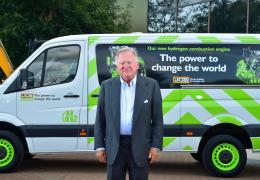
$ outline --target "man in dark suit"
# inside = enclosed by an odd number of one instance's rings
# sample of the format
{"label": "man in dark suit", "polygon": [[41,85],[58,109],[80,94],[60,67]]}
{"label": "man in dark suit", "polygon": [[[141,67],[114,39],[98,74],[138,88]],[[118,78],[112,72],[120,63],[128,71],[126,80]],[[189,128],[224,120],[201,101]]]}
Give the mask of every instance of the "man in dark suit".
{"label": "man in dark suit", "polygon": [[103,82],[101,87],[97,109],[95,128],[95,143],[96,155],[100,162],[107,163],[107,180],[125,180],[126,172],[128,170],[130,180],[148,180],[149,164],[157,160],[159,151],[162,149],[163,127],[162,104],[162,100],[159,86],[156,80],[147,77],[139,76],[137,72],[139,68],[137,52],[134,48],[126,47],[119,50],[116,54],[116,59],[117,71],[121,77],[112,78]]}

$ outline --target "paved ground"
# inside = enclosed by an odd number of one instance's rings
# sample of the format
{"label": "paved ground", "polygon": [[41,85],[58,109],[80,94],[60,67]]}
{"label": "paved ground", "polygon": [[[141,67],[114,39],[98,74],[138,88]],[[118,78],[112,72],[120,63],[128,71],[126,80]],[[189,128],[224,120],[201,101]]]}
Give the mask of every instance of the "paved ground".
{"label": "paved ground", "polygon": [[[106,179],[106,166],[98,163],[94,153],[85,153],[79,154],[67,154],[37,155],[33,159],[24,161],[24,162],[17,172],[11,173],[0,174],[0,180],[101,180]],[[150,173],[149,180],[199,180],[218,179],[220,178],[213,177],[205,170],[203,166],[197,163],[188,154],[172,152],[170,153],[165,152],[161,153],[160,160],[156,164],[152,165]],[[260,175],[260,154],[254,155],[249,152],[247,165],[243,172],[235,179],[259,179]]]}

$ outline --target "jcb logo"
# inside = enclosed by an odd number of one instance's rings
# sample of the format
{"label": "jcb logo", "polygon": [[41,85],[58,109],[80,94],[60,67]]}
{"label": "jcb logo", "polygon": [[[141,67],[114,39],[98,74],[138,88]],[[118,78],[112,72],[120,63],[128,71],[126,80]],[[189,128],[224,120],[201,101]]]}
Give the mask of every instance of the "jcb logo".
{"label": "jcb logo", "polygon": [[182,83],[183,85],[183,83],[187,84],[190,83],[190,77],[184,76],[174,76],[173,79],[173,83],[180,83],[178,84]]}
{"label": "jcb logo", "polygon": [[24,101],[29,101],[33,100],[34,96],[34,94],[21,94],[21,100]]}

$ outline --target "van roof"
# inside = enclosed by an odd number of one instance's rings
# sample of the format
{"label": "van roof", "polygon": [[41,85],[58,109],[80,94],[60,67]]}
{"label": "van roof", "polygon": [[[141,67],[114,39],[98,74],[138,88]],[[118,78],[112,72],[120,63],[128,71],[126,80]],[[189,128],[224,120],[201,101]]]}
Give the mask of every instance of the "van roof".
{"label": "van roof", "polygon": [[128,33],[124,34],[92,34],[72,35],[64,36],[52,39],[53,40],[48,41],[48,43],[52,43],[56,42],[77,40],[81,41],[86,40],[90,37],[100,37],[105,38],[107,37],[109,39],[115,37],[159,37],[170,38],[175,36],[175,38],[184,42],[191,41],[191,43],[194,39],[207,40],[211,40],[216,39],[223,40],[229,42],[229,40],[235,39],[241,41],[239,42],[243,42],[243,40],[249,40],[255,43],[260,43],[260,34],[236,34],[210,33]]}

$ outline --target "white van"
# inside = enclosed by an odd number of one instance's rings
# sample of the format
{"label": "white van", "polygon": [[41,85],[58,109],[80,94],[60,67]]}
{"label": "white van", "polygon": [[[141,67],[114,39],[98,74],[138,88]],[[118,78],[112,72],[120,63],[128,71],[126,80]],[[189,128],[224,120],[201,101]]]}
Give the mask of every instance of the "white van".
{"label": "white van", "polygon": [[164,128],[163,151],[179,151],[189,153],[215,175],[225,177],[231,177],[237,175],[244,168],[247,158],[245,149],[251,149],[255,152],[260,150],[260,39],[260,35],[230,34],[117,34],[103,35],[79,35],[60,37],[46,42],[25,61],[0,87],[0,171],[4,172],[12,170],[22,162],[23,158],[31,154],[48,153],[94,151],[94,127],[97,101],[101,82],[107,79],[118,75],[115,70],[114,57],[117,50],[126,46],[137,49],[140,65],[140,74],[156,79],[160,85],[163,101]]}

